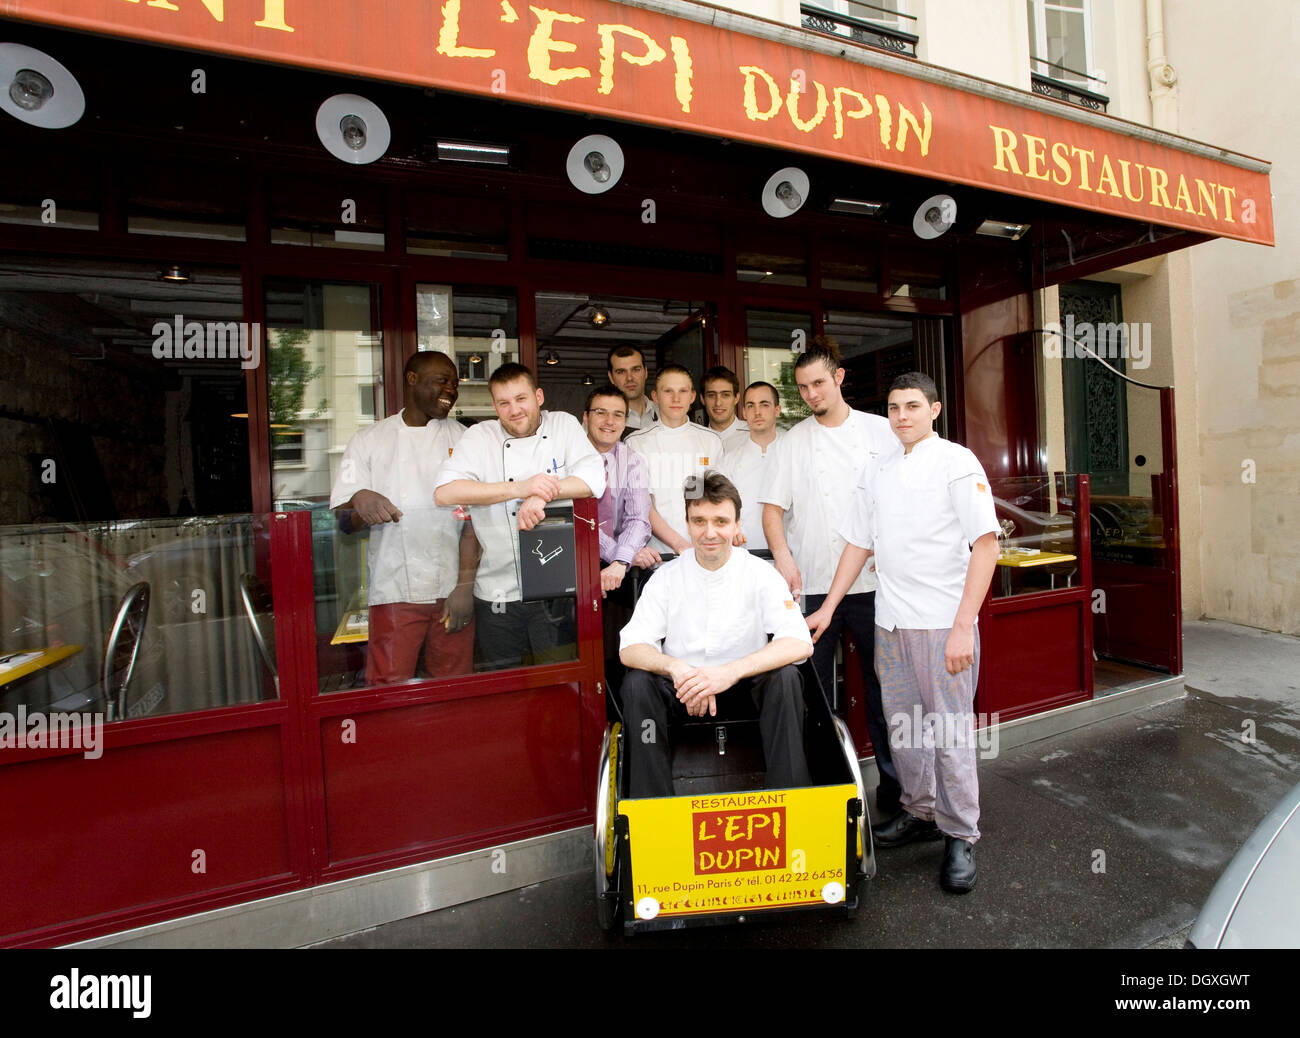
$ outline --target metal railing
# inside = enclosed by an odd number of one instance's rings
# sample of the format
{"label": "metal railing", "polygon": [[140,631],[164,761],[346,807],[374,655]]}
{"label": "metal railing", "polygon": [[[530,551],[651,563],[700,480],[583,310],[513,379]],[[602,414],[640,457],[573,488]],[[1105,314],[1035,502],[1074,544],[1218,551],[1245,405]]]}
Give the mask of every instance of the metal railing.
{"label": "metal railing", "polygon": [[1094,88],[1105,86],[1105,81],[1088,74],[1042,58],[1031,57],[1031,86],[1034,93],[1097,111],[1105,112],[1110,98]]}
{"label": "metal railing", "polygon": [[[801,24],[803,28],[836,36],[877,49],[916,58],[916,45],[920,36],[872,16],[869,12],[876,12],[893,20],[904,20],[914,25],[917,20],[915,16],[870,4],[853,2],[850,6],[856,14],[847,14],[808,4],[801,4]],[[864,13],[860,16],[856,15],[859,10]]]}

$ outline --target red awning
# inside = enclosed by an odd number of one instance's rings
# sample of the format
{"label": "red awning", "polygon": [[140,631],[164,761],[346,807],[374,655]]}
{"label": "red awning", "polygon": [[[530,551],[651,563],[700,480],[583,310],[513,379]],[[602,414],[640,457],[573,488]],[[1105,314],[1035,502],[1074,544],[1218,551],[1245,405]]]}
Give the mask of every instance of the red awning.
{"label": "red awning", "polygon": [[[857,47],[851,61],[840,42],[713,8],[690,6],[707,23],[602,0],[553,0],[550,8],[505,0],[338,0],[326,5],[297,0],[10,0],[4,10],[11,17],[198,49],[573,110],[758,143],[1019,195],[1192,232],[1272,245],[1274,233],[1267,163],[994,84]],[[764,28],[765,37],[708,24],[717,20]]]}

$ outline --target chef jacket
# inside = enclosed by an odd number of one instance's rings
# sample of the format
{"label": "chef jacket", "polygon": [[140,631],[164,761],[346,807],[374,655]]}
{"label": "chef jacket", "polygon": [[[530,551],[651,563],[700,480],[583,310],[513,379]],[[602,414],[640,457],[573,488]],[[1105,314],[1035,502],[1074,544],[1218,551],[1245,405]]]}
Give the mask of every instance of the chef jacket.
{"label": "chef jacket", "polygon": [[851,507],[840,530],[846,541],[873,550],[879,588],[875,603],[875,623],[886,629],[951,629],[963,594],[970,555],[970,545],[982,535],[999,531],[992,491],[980,462],[969,449],[933,434],[915,444],[910,453],[879,458],[864,470]]}
{"label": "chef jacket", "polygon": [[647,644],[672,657],[696,666],[724,665],[762,650],[771,638],[790,637],[811,645],[810,632],[783,579],[769,562],[752,556],[744,548],[733,548],[727,563],[713,572],[698,565],[693,548],[658,569],[642,589],[633,617],[620,634],[620,650],[636,644]]}
{"label": "chef jacket", "polygon": [[718,470],[733,482],[740,493],[742,502],[741,525],[746,537],[746,548],[751,551],[766,550],[768,546],[762,523],[763,506],[761,502],[761,494],[769,477],[776,445],[785,435],[784,430],[778,429],[774,440],[764,448],[752,440],[747,433],[743,440],[727,447]]}
{"label": "chef jacket", "polygon": [[378,523],[370,528],[367,558],[369,575],[368,604],[379,605],[401,602],[427,604],[445,598],[457,585],[459,566],[459,541],[463,527],[452,509],[436,507],[432,496],[439,469],[467,430],[453,419],[431,420],[424,426],[407,426],[400,413],[357,431],[347,443],[336,473],[330,497],[330,508],[344,506],[361,489],[385,495],[403,514],[399,522]]}
{"label": "chef jacket", "polygon": [[724,452],[734,449],[749,438],[749,429],[747,423],[743,420],[733,416],[733,421],[725,429],[720,431],[711,429],[722,439]]}
{"label": "chef jacket", "polygon": [[[684,482],[691,476],[701,477],[705,471],[718,465],[723,452],[721,439],[712,431],[690,421],[674,429],[660,424],[636,433],[627,440],[627,446],[646,458],[654,506],[669,525],[683,537],[689,540],[686,518]],[[671,547],[653,535],[649,545],[660,552],[672,552]]]}
{"label": "chef jacket", "polygon": [[[481,422],[467,430],[440,471],[435,485],[439,487],[460,479],[489,483],[510,481],[523,482],[542,472],[553,473],[560,479],[573,476],[582,480],[597,498],[605,491],[605,472],[603,462],[575,417],[568,413],[542,411],[538,430],[528,438],[509,437],[499,420]],[[468,508],[483,551],[474,586],[475,597],[486,601],[512,602],[521,600],[517,515],[522,499],[516,498],[502,503]]]}
{"label": "chef jacket", "polygon": [[[838,530],[855,494],[858,476],[866,464],[878,456],[901,452],[901,446],[886,418],[853,409],[839,427],[824,427],[812,415],[796,425],[775,446],[776,453],[761,501],[786,508],[786,539],[802,578],[802,594],[821,595],[829,591],[845,542]],[[854,594],[875,591],[876,581],[866,566],[847,593]]]}

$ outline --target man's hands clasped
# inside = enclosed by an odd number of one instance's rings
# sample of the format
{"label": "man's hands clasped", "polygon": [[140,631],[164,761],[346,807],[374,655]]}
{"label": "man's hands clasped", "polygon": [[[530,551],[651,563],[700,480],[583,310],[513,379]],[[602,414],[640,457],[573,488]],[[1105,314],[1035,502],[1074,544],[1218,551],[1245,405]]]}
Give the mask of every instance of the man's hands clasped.
{"label": "man's hands clasped", "polygon": [[679,701],[683,703],[689,716],[717,716],[716,697],[734,686],[738,680],[731,665],[695,667],[683,661],[675,661],[670,668],[669,677],[673,680]]}

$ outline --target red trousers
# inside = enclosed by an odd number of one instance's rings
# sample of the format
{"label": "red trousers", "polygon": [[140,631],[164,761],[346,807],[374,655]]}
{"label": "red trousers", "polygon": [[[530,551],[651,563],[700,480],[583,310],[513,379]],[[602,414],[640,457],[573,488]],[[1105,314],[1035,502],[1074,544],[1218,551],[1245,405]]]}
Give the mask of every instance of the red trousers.
{"label": "red trousers", "polygon": [[471,674],[473,670],[474,622],[472,614],[468,625],[459,631],[449,632],[442,623],[446,599],[426,604],[396,603],[370,606],[366,680],[369,685],[389,684],[414,678],[422,647],[424,667],[430,677],[437,678]]}

